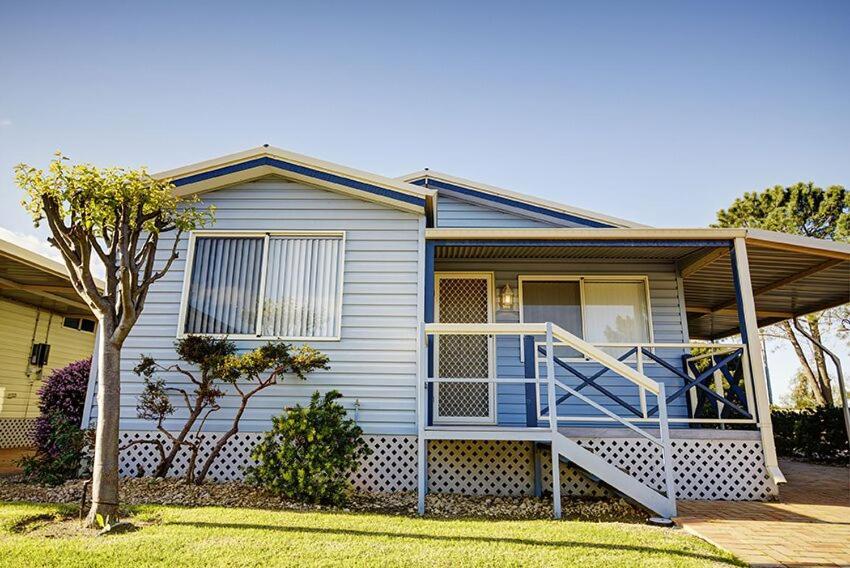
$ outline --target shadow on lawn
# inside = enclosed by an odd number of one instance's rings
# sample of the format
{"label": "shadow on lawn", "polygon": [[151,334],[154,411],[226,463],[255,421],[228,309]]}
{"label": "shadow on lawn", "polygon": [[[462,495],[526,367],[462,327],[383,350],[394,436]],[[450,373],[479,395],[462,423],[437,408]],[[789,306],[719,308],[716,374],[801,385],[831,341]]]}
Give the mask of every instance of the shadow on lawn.
{"label": "shadow on lawn", "polygon": [[336,529],[299,526],[284,526],[264,524],[172,521],[164,524],[200,528],[213,528],[272,531],[276,532],[330,534],[351,536],[405,538],[410,539],[459,542],[473,542],[497,544],[511,544],[560,548],[581,547],[635,552],[658,553],[718,562],[734,566],[741,566],[741,563],[725,558],[685,551],[630,545],[597,543],[563,540],[551,541],[514,538],[503,538],[476,536],[435,535],[411,533],[398,533],[349,529]]}

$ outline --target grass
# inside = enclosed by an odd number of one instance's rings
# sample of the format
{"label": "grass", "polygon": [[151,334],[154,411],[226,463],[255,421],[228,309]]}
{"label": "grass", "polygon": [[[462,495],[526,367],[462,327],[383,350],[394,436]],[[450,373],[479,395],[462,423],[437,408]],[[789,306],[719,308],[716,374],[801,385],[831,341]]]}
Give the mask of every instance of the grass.
{"label": "grass", "polygon": [[206,566],[268,566],[291,565],[348,566],[582,566],[742,566],[733,556],[680,531],[628,524],[551,521],[434,520],[384,515],[331,512],[300,512],[210,507],[188,508],[147,505],[133,508],[134,521],[146,526],[135,532],[96,538],[71,531],[45,536],[45,521],[73,511],[67,506],[42,504],[0,503],[0,566]]}

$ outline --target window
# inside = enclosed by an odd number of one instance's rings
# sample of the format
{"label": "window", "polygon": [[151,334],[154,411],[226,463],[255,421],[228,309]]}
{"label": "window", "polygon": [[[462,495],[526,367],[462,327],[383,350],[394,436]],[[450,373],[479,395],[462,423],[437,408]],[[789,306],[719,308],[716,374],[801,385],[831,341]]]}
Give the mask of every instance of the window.
{"label": "window", "polygon": [[[538,323],[550,321],[579,337],[583,337],[583,323],[581,303],[580,282],[576,280],[538,280],[526,281],[520,280],[522,321],[532,323]],[[571,358],[580,355],[575,350],[558,345],[555,349],[555,355],[561,358]],[[535,336],[535,341],[545,341],[545,336]]]}
{"label": "window", "polygon": [[584,288],[586,324],[585,329],[585,339],[592,343],[646,343],[650,341],[646,290],[644,282],[629,282],[585,281]]}
{"label": "window", "polygon": [[[573,334],[593,344],[608,343],[647,343],[652,342],[646,277],[587,277],[565,276],[519,276],[522,322],[539,323],[551,321]],[[574,357],[578,355],[573,349],[568,353],[555,353],[560,357]],[[605,349],[616,356],[620,350]]]}
{"label": "window", "polygon": [[96,323],[94,320],[90,319],[74,317],[65,317],[63,323],[63,327],[77,330],[89,333],[93,333],[95,331]]}
{"label": "window", "polygon": [[189,276],[183,329],[184,333],[298,339],[338,339],[340,334],[344,247],[344,235],[340,233],[286,233],[217,235],[202,233],[195,236],[191,272]]}

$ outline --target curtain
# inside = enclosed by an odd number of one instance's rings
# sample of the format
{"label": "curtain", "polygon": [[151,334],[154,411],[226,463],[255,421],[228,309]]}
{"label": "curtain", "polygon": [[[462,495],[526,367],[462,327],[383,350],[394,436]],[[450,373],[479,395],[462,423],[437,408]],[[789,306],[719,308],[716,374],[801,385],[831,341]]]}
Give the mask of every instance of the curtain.
{"label": "curtain", "polygon": [[339,300],[341,288],[340,268],[344,253],[341,238],[331,237],[271,237],[269,241],[268,266],[266,275],[262,335],[288,337],[333,337],[337,335],[341,312]]}
{"label": "curtain", "polygon": [[649,321],[646,298],[646,290],[644,282],[617,282],[585,281],[585,291],[586,340],[592,343],[634,343],[649,342]]}
{"label": "curtain", "polygon": [[264,238],[199,237],[195,241],[194,257],[190,284],[185,332],[190,333],[225,334],[255,334]]}

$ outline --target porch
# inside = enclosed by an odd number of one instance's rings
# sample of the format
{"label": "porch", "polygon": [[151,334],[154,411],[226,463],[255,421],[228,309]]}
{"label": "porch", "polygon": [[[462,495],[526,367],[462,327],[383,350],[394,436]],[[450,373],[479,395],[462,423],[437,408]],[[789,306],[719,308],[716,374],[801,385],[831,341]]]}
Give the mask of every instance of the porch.
{"label": "porch", "polygon": [[[475,440],[532,441],[535,445],[535,493],[541,494],[541,455],[550,454],[553,500],[559,503],[561,461],[578,467],[595,479],[664,516],[675,515],[677,486],[683,470],[707,465],[693,456],[674,456],[674,439],[693,441],[699,452],[718,454],[704,441],[753,443],[759,459],[750,474],[773,486],[784,481],[776,460],[758,326],[847,301],[838,283],[850,275],[845,252],[801,250],[799,243],[758,246],[723,231],[684,231],[659,239],[613,239],[631,231],[542,230],[498,231],[429,229],[425,258],[425,314],[421,334],[422,368],[418,393],[420,511],[424,505],[428,440]],[[639,442],[653,453],[654,479],[634,474],[620,457],[589,449],[588,439]],[[740,333],[739,342],[705,343]],[[590,234],[608,237],[590,240]]]}

